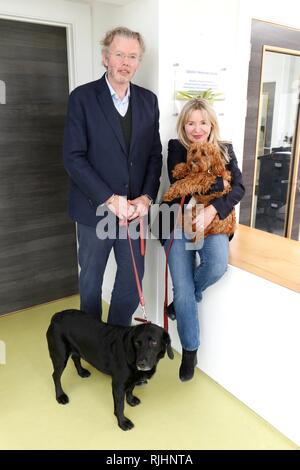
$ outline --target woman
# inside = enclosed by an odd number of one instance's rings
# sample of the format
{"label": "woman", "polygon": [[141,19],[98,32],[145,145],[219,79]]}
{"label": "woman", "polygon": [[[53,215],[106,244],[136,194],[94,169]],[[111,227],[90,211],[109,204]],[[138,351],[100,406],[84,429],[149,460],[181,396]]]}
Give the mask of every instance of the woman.
{"label": "woman", "polygon": [[[224,234],[210,235],[205,238],[200,249],[191,250],[186,248],[187,243],[190,239],[189,235],[184,233],[180,226],[174,229],[181,232],[180,237],[176,233],[168,258],[170,272],[172,277],[174,298],[173,304],[176,314],[178,332],[183,350],[179,376],[182,381],[192,380],[194,373],[194,368],[197,362],[197,350],[200,344],[199,337],[198,303],[202,300],[202,294],[205,289],[220,279],[227,269],[228,262],[229,240],[228,236]],[[186,161],[187,149],[192,142],[210,142],[218,146],[226,163],[226,167],[231,173],[232,179],[231,184],[232,190],[224,196],[211,202],[208,206],[204,208],[201,217],[197,216],[196,223],[201,219],[201,230],[205,229],[211,222],[217,213],[221,219],[226,218],[233,208],[242,198],[245,191],[242,180],[242,176],[231,144],[220,142],[219,129],[216,113],[206,100],[200,99],[195,99],[186,103],[178,117],[177,126],[178,140],[169,140],[168,151],[168,170],[170,182],[173,183],[172,171],[177,164]],[[219,176],[212,191],[223,191],[226,182]],[[200,259],[200,265],[196,266],[196,256],[198,252]],[[168,250],[170,239],[164,245],[165,250]]]}

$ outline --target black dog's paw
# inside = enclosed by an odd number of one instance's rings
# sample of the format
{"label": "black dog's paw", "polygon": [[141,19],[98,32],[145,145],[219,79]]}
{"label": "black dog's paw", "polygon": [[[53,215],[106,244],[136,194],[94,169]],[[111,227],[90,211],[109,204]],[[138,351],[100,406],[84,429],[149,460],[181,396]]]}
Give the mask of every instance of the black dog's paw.
{"label": "black dog's paw", "polygon": [[90,371],[89,371],[86,369],[82,368],[79,374],[80,377],[85,378],[89,377],[91,375]]}
{"label": "black dog's paw", "polygon": [[126,418],[124,418],[124,420],[118,422],[120,428],[125,431],[132,429],[134,426],[133,422],[130,420]]}
{"label": "black dog's paw", "polygon": [[69,399],[67,395],[63,393],[63,394],[56,398],[58,403],[60,404],[64,404],[63,405],[68,403],[69,401]]}
{"label": "black dog's paw", "polygon": [[132,396],[127,396],[126,400],[129,405],[132,406],[136,406],[141,403],[141,401],[138,397],[131,395]]}

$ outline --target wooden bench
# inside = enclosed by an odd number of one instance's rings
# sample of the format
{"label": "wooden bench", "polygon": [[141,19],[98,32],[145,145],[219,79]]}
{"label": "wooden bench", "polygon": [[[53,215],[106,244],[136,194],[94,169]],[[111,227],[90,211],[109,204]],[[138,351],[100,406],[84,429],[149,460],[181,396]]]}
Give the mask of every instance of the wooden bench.
{"label": "wooden bench", "polygon": [[284,287],[300,293],[300,242],[292,240],[239,224],[233,239],[230,243],[230,251],[229,264],[254,274]]}

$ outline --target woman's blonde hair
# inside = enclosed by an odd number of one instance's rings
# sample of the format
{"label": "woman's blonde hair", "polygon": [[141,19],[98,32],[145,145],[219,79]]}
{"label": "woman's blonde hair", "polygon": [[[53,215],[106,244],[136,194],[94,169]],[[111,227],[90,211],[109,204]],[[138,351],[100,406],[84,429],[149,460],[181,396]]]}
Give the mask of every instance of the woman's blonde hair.
{"label": "woman's blonde hair", "polygon": [[193,99],[187,102],[182,109],[178,117],[176,128],[179,141],[184,145],[187,149],[191,143],[188,138],[185,131],[185,126],[189,120],[190,115],[192,111],[199,110],[204,113],[204,117],[207,118],[211,126],[211,130],[208,138],[208,142],[212,143],[219,147],[221,153],[225,161],[228,163],[230,159],[226,145],[220,141],[220,134],[217,116],[213,107],[209,104],[207,100],[199,98],[200,99]]}

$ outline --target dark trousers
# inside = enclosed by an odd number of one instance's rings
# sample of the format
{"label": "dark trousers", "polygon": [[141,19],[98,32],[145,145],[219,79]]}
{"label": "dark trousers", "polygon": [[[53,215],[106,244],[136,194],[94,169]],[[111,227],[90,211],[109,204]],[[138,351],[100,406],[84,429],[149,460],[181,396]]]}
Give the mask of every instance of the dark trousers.
{"label": "dark trousers", "polygon": [[[117,233],[117,238],[100,240],[97,236],[95,228],[77,223],[78,249],[78,257],[80,268],[79,282],[80,302],[80,308],[84,311],[93,315],[100,319],[102,316],[102,302],[101,304],[103,278],[109,255],[113,247],[117,269],[108,316],[108,323],[118,325],[130,326],[131,322],[131,318],[139,303],[139,299],[132,261],[128,239],[120,239]],[[140,240],[132,240],[133,250],[140,281],[142,281],[144,270],[144,259],[141,255],[140,250]]]}

